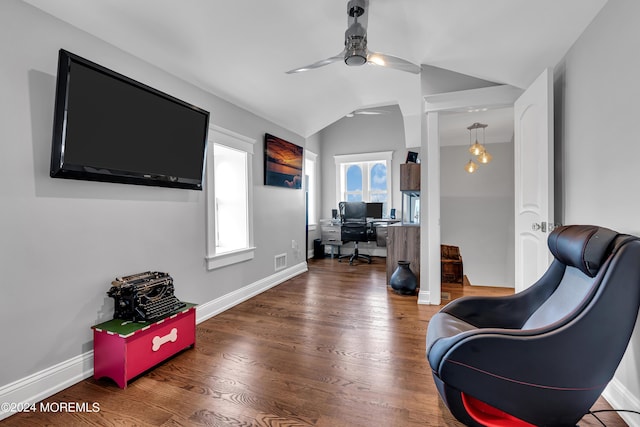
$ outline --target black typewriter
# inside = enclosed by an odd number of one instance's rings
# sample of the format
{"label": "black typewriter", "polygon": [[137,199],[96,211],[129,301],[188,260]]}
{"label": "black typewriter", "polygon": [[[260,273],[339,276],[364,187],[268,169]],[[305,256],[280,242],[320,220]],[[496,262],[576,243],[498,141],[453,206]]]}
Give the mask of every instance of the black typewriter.
{"label": "black typewriter", "polygon": [[119,319],[137,322],[151,322],[166,317],[187,305],[176,298],[174,294],[173,278],[168,273],[146,271],[142,273],[116,278],[107,294],[115,300],[114,319]]}

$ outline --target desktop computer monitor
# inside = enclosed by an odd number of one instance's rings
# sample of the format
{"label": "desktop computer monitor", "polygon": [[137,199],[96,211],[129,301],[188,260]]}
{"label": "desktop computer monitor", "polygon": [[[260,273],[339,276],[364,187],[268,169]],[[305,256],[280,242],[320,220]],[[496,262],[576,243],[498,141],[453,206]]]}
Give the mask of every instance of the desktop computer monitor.
{"label": "desktop computer monitor", "polygon": [[383,203],[381,202],[372,202],[366,204],[366,217],[369,218],[378,218],[378,219],[383,217]]}

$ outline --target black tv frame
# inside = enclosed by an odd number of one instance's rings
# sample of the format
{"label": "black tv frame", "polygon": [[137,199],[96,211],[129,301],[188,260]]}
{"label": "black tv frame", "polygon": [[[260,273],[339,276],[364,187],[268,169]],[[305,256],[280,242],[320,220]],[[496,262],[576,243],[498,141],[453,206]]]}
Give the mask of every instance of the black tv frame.
{"label": "black tv frame", "polygon": [[[210,113],[205,110],[123,75],[63,49],[60,49],[58,65],[53,128],[50,173],[51,178],[61,178],[110,182],[198,190],[202,190],[205,177],[206,156]],[[168,102],[172,102],[203,115],[204,135],[202,150],[202,169],[199,179],[104,168],[96,168],[86,165],[65,163],[65,155],[64,151],[66,127],[66,114],[69,92],[69,80],[70,68],[72,61],[132,86],[160,97]]]}

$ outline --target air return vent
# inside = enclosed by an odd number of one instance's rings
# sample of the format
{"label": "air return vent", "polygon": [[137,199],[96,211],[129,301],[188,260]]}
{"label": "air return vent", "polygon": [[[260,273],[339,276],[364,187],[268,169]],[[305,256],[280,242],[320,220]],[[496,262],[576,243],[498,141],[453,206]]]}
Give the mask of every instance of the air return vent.
{"label": "air return vent", "polygon": [[287,264],[287,255],[288,254],[284,253],[275,256],[275,271],[277,271],[286,268]]}

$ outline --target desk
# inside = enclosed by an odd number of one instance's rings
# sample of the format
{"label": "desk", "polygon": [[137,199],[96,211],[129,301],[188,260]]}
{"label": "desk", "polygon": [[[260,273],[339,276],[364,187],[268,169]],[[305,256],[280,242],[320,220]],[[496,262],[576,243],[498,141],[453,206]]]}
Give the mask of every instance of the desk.
{"label": "desk", "polygon": [[343,243],[341,240],[341,225],[339,220],[325,219],[320,219],[321,233],[321,244],[325,245],[330,247],[331,253],[331,258],[334,258],[334,249],[337,248],[337,252],[336,256],[340,256],[340,249]]}
{"label": "desk", "polygon": [[[343,244],[341,237],[341,224],[339,219],[320,219],[321,233],[321,245],[330,246],[332,259],[334,256],[334,249],[337,249],[337,255],[340,255],[340,250]],[[376,229],[375,239],[377,247],[387,247],[387,226],[401,221],[399,219],[381,218],[368,218],[367,221],[370,225]]]}

